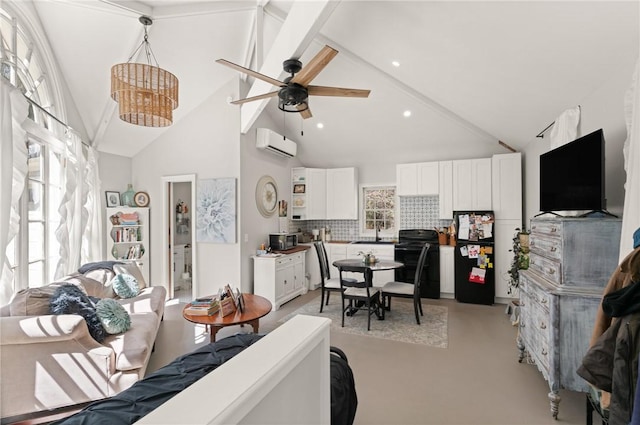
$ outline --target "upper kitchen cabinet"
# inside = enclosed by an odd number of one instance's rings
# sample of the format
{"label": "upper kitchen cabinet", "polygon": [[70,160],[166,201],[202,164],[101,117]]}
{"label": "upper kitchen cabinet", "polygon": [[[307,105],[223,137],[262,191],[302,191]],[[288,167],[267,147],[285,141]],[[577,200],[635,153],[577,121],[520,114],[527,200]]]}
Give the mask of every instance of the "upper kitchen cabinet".
{"label": "upper kitchen cabinet", "polygon": [[322,169],[299,167],[292,169],[292,220],[301,220],[344,219],[358,219],[358,189],[357,170],[352,168]]}
{"label": "upper kitchen cabinet", "polygon": [[358,180],[356,168],[351,167],[349,168],[326,169],[326,195],[326,219],[358,219]]}
{"label": "upper kitchen cabinet", "polygon": [[492,158],[482,158],[480,159],[458,160],[452,161],[453,184],[453,210],[459,211],[480,210],[492,210]]}
{"label": "upper kitchen cabinet", "polygon": [[439,161],[439,219],[453,219],[453,182],[452,161]]}
{"label": "upper kitchen cabinet", "polygon": [[425,163],[396,164],[396,188],[398,196],[412,196],[435,195],[439,193],[439,162],[423,162]]}
{"label": "upper kitchen cabinet", "polygon": [[522,164],[521,153],[514,153],[494,155],[492,158],[492,184],[493,208],[496,218],[501,219],[507,219],[522,220]]}
{"label": "upper kitchen cabinet", "polygon": [[291,202],[292,210],[292,220],[324,219],[326,216],[326,170],[322,169],[297,167],[292,169],[292,198]]}

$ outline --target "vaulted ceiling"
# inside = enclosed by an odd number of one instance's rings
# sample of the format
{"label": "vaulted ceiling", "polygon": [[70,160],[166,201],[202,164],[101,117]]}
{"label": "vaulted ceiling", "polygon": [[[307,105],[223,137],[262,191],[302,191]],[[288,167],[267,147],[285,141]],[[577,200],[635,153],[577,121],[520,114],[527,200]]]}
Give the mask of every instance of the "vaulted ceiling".
{"label": "vaulted ceiling", "polygon": [[[472,157],[489,150],[507,152],[498,146],[499,139],[518,149],[528,143],[564,109],[575,106],[623,69],[635,64],[639,48],[639,9],[637,1],[523,1],[503,2],[481,1],[353,1],[329,2],[321,18],[293,23],[297,32],[306,32],[307,38],[288,48],[277,38],[287,17],[319,2],[253,1],[155,0],[133,1],[109,0],[38,0],[33,3],[45,30],[85,132],[103,151],[131,157],[167,129],[139,127],[121,121],[109,92],[109,71],[113,64],[126,61],[142,39],[142,27],[137,18],[144,13],[155,20],[149,31],[149,40],[159,64],[180,78],[180,107],[173,112],[175,121],[181,120],[239,73],[214,62],[220,57],[250,68],[274,70],[268,67],[269,54],[300,51],[303,65],[327,43],[340,52],[312,84],[371,89],[370,98],[310,97],[313,118],[302,121],[297,114],[283,114],[272,99],[263,109],[280,127],[273,129],[298,142],[301,159],[308,166],[336,165],[365,153],[374,161],[385,161],[392,155],[394,162]],[[264,69],[256,65],[256,44],[264,53]],[[264,73],[279,79],[287,76],[280,70],[280,74]],[[409,109],[411,117],[402,116]]]}

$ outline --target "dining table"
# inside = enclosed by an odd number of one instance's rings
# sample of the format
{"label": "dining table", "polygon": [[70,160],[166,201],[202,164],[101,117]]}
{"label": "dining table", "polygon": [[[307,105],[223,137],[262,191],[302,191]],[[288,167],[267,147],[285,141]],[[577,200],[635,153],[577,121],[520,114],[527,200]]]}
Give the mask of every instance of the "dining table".
{"label": "dining table", "polygon": [[[364,277],[364,281],[360,284],[371,287],[373,286],[373,272],[387,270],[392,270],[404,267],[404,263],[398,261],[377,259],[375,262],[366,262],[361,258],[349,258],[334,261],[332,264],[340,271],[347,270],[350,272],[363,273]],[[378,304],[380,311],[375,312],[379,320],[384,320],[384,311],[382,311],[383,306],[381,301],[378,297]],[[349,316],[355,314],[360,306],[356,306],[356,308],[352,308],[347,314]],[[358,286],[358,283],[346,285],[349,286]]]}

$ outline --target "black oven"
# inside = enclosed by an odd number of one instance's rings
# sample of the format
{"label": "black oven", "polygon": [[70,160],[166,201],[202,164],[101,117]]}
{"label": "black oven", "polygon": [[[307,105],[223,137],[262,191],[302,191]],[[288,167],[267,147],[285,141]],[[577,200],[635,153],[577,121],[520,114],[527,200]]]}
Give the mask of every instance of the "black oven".
{"label": "black oven", "polygon": [[399,237],[398,242],[395,246],[394,260],[404,263],[405,267],[395,270],[395,281],[413,283],[417,267],[418,258],[425,241],[431,245],[427,255],[427,259],[421,279],[421,297],[437,299],[440,297],[439,249],[438,238],[438,232],[434,230],[422,229],[405,229],[399,231]]}

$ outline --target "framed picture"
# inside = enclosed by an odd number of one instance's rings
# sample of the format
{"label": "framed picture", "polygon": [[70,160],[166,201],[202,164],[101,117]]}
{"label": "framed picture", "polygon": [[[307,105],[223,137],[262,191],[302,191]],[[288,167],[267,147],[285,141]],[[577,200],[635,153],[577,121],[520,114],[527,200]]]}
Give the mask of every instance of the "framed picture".
{"label": "framed picture", "polygon": [[106,199],[106,206],[109,207],[116,207],[121,205],[120,202],[120,193],[116,191],[105,191]]}
{"label": "framed picture", "polygon": [[134,194],[134,203],[139,207],[147,207],[149,204],[149,200],[150,202],[149,195],[145,192],[141,191]]}
{"label": "framed picture", "polygon": [[293,189],[293,193],[300,194],[305,193],[305,189],[306,185],[304,184],[294,184]]}
{"label": "framed picture", "polygon": [[196,217],[196,241],[208,243],[236,243],[236,178],[219,178],[217,179],[206,179],[198,181],[195,213]]}

